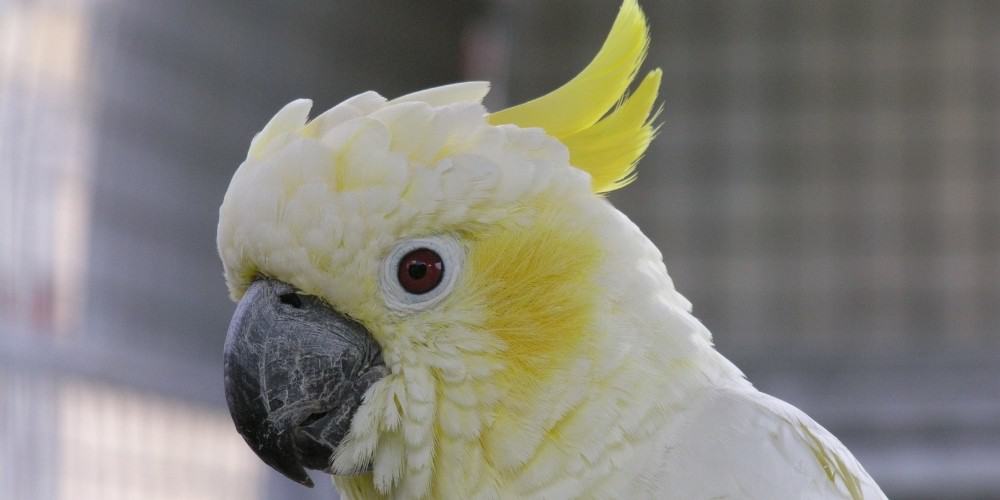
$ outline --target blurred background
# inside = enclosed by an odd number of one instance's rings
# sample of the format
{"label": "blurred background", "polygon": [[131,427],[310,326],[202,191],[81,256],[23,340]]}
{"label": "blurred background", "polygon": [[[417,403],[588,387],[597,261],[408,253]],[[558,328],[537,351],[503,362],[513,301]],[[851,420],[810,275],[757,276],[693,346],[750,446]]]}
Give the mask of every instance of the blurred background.
{"label": "blurred background", "polygon": [[[95,499],[332,499],[336,495],[325,478],[309,491],[267,470],[233,430],[222,394],[221,349],[231,311],[214,246],[218,205],[252,137],[278,108],[295,97],[312,97],[317,112],[368,88],[389,96],[468,78],[491,80],[491,109],[542,94],[570,78],[595,54],[617,10],[617,0],[338,1],[146,0],[0,0],[0,500]],[[714,334],[720,350],[739,364],[759,387],[801,407],[844,440],[893,499],[1000,499],[1000,40],[1000,1],[644,1],[654,36],[647,67],[664,68],[662,131],[641,166],[638,182],[610,197],[659,245],[674,279]]]}

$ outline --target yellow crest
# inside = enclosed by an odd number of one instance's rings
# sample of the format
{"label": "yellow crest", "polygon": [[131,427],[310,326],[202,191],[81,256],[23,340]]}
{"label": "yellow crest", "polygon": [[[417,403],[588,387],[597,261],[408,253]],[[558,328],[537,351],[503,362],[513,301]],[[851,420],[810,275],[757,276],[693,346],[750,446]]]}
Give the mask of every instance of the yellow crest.
{"label": "yellow crest", "polygon": [[591,174],[593,191],[597,193],[609,192],[624,186],[634,180],[634,169],[656,132],[651,114],[659,89],[661,70],[651,70],[629,97],[625,95],[646,55],[649,41],[647,21],[636,0],[624,0],[609,34],[598,53],[582,72],[561,87],[541,97],[491,114],[488,120],[495,125],[511,123],[523,127],[540,127],[566,145],[573,165]]}

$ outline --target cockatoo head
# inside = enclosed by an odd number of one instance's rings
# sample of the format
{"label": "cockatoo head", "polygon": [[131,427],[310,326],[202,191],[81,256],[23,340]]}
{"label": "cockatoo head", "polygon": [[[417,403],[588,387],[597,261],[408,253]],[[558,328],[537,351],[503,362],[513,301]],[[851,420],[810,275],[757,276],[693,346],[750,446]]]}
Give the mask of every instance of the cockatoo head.
{"label": "cockatoo head", "polygon": [[557,417],[582,388],[576,380],[616,350],[606,332],[615,331],[614,314],[635,293],[622,268],[650,247],[622,245],[639,232],[599,195],[626,184],[654,132],[650,122],[661,74],[654,70],[624,99],[648,46],[646,22],[634,0],[626,0],[602,49],[580,75],[547,96],[491,114],[480,104],[489,86],[479,82],[448,85],[389,100],[373,92],[362,93],[309,120],[311,102],[299,99],[282,108],[253,140],[247,158],[234,175],[220,210],[218,244],[230,293],[238,303],[225,346],[226,396],[237,428],[261,459],[293,480],[309,484],[304,467],[328,471],[347,479],[349,488],[387,493],[403,489],[423,496],[434,487],[434,460],[444,455],[484,458],[499,470],[524,465],[543,436],[546,421]]}

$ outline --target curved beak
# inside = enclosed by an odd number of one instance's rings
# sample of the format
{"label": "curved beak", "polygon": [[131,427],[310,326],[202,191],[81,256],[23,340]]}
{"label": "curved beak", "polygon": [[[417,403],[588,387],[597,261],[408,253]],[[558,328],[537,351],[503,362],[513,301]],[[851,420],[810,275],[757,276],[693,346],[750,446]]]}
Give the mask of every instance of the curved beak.
{"label": "curved beak", "polygon": [[261,279],[253,283],[237,306],[229,328],[224,350],[224,366],[226,399],[237,430],[258,456],[266,463],[289,478],[306,486],[313,486],[305,467],[329,472],[335,450],[350,428],[351,420],[368,388],[387,374],[379,346],[362,325],[342,315],[316,298],[294,294],[294,287],[275,280]]}

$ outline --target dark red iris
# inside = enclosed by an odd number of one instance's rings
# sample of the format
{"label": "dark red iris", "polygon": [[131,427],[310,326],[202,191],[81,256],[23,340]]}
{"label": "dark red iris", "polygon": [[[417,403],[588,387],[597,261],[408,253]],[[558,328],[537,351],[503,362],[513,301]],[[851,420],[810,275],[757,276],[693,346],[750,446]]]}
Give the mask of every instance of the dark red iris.
{"label": "dark red iris", "polygon": [[414,294],[424,294],[436,288],[442,281],[444,274],[444,263],[439,254],[429,248],[418,248],[407,253],[399,262],[397,273],[399,284],[408,292]]}

